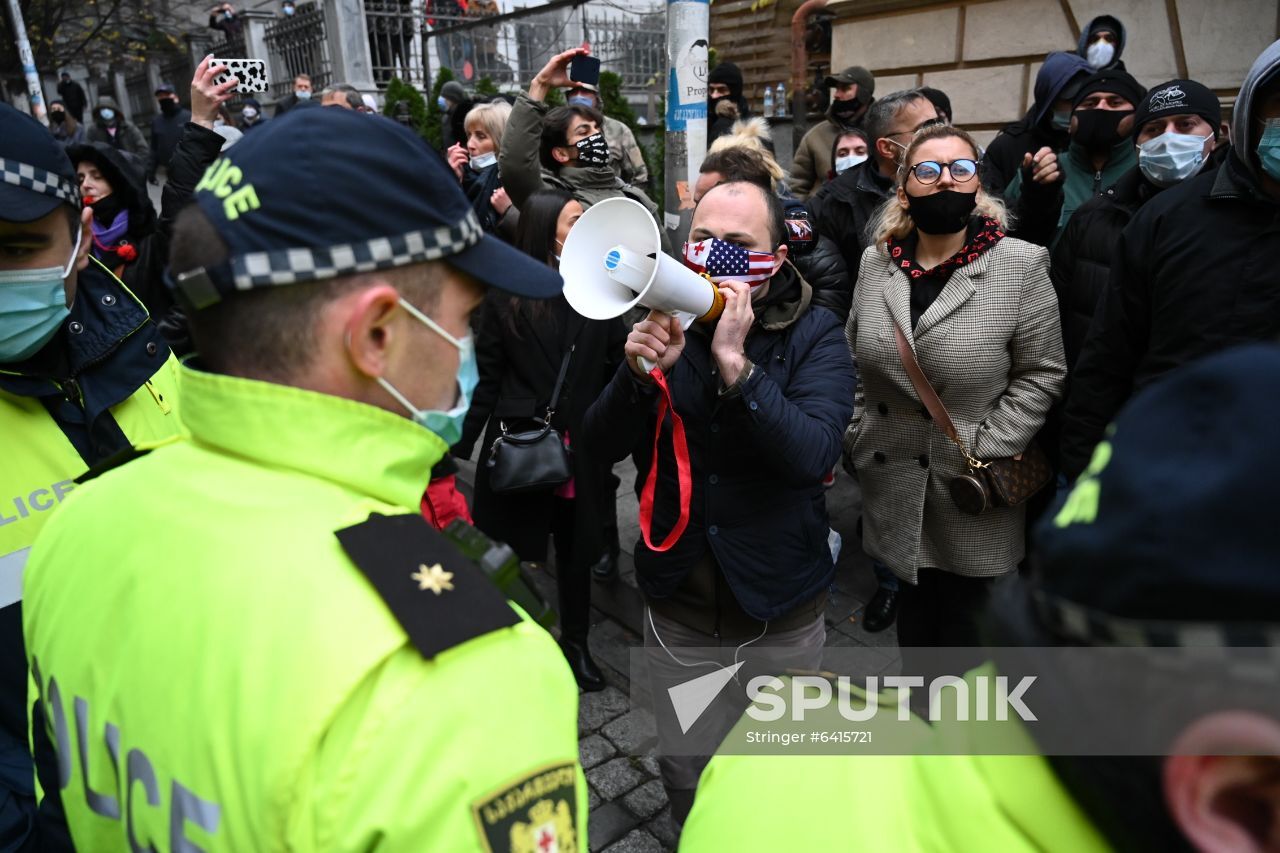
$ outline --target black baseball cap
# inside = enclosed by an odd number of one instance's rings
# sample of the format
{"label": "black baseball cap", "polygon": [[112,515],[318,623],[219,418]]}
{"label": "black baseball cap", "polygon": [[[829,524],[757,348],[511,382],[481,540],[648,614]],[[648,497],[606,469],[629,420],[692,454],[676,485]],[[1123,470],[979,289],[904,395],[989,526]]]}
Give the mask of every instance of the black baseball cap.
{"label": "black baseball cap", "polygon": [[170,83],[162,83],[157,86],[153,94],[177,94],[174,85]]}
{"label": "black baseball cap", "polygon": [[81,204],[76,172],[69,157],[47,128],[30,116],[5,103],[0,103],[0,219],[12,222],[31,222],[46,216],[63,203],[79,208]]}
{"label": "black baseball cap", "polygon": [[484,232],[452,169],[419,136],[389,118],[339,109],[293,110],[249,133],[211,165],[194,191],[194,200],[229,247],[230,259],[214,269],[172,270],[175,285],[194,309],[205,307],[239,291],[315,281],[440,259],[487,285],[526,298],[548,298],[560,294],[564,283],[557,271]]}

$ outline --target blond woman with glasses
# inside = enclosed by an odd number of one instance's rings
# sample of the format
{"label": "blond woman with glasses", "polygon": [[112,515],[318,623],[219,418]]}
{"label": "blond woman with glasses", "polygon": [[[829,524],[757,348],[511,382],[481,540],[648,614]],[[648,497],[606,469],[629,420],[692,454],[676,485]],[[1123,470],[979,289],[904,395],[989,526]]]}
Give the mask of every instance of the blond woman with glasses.
{"label": "blond woman with glasses", "polygon": [[[977,177],[980,155],[970,135],[952,126],[936,125],[921,129],[908,143],[893,194],[871,224],[872,243],[863,255],[846,335],[857,364],[859,381],[854,415],[845,437],[845,465],[859,479],[863,492],[864,550],[903,580],[898,625],[899,646],[979,646],[977,619],[999,579],[1015,570],[1024,555],[1024,507],[994,507],[972,515],[953,500],[952,481],[970,472],[965,456],[987,461],[1025,453],[1062,391],[1066,372],[1056,300],[1044,248],[1006,236],[1007,214],[1001,202],[985,193]],[[963,449],[945,435],[907,372],[910,360],[916,362],[954,424]]]}

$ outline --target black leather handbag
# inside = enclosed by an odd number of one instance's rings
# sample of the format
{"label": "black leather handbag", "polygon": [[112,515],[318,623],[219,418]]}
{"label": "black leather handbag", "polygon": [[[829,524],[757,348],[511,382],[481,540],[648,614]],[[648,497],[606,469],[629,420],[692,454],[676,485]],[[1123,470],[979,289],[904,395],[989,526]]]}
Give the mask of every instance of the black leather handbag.
{"label": "black leather handbag", "polygon": [[533,429],[511,433],[505,423],[501,424],[502,433],[493,443],[486,464],[489,475],[489,485],[493,492],[501,494],[514,494],[550,491],[568,482],[573,476],[572,451],[565,445],[563,435],[550,425],[576,344],[572,345],[564,356],[552,397],[545,415]]}

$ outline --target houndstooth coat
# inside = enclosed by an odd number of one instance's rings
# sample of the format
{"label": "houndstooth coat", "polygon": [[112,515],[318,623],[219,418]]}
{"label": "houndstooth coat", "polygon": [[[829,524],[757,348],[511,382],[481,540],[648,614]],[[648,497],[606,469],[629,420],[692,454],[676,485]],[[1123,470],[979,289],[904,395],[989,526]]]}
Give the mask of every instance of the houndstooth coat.
{"label": "houndstooth coat", "polygon": [[960,512],[949,497],[948,482],[967,470],[960,450],[935,426],[915,391],[897,352],[893,324],[897,323],[913,347],[919,364],[942,400],[970,453],[978,459],[1007,457],[1024,451],[1042,425],[1053,402],[1062,395],[1066,371],[1056,296],[1049,277],[1048,250],[1007,236],[969,265],[956,269],[935,301],[911,330],[908,277],[875,245],[864,252],[846,335],[857,365],[858,383],[854,414],[844,438],[846,465],[856,472],[863,493],[863,543],[865,551],[914,584],[919,568],[933,567],[968,576],[996,576],[1013,570],[1024,555],[1024,507],[994,509],[976,517]]}

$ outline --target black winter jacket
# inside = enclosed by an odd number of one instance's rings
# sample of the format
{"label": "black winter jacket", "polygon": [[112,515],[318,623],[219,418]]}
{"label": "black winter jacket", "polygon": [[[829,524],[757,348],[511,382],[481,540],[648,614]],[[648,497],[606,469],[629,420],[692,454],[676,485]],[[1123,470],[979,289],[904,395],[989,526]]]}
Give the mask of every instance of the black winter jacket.
{"label": "black winter jacket", "polygon": [[1052,254],[1051,273],[1062,319],[1064,348],[1069,369],[1075,366],[1099,300],[1107,285],[1114,252],[1122,232],[1139,208],[1159,192],[1159,188],[1147,181],[1135,166],[1101,195],[1088,201],[1073,215]]}
{"label": "black winter jacket", "polygon": [[1108,284],[1081,352],[1064,415],[1061,461],[1064,473],[1073,478],[1081,474],[1106,428],[1131,394],[1193,359],[1245,342],[1273,339],[1280,334],[1280,281],[1274,272],[1280,253],[1280,202],[1268,195],[1233,150],[1220,167],[1161,193],[1140,209],[1119,239]]}
{"label": "black winter jacket", "polygon": [[147,172],[148,179],[155,178],[158,166],[168,167],[177,146],[184,132],[186,124],[191,121],[191,111],[185,108],[181,108],[171,116],[167,116],[162,113],[152,118],[150,140],[150,155]]}
{"label": "black winter jacket", "polygon": [[1065,150],[1069,142],[1069,135],[1064,131],[1049,131],[1040,125],[1032,124],[1037,107],[1033,105],[1031,110],[1023,118],[1004,127],[983,153],[981,177],[984,188],[990,195],[1001,196],[1021,167],[1025,154],[1034,153],[1044,146],[1058,153]]}
{"label": "black winter jacket", "polygon": [[808,200],[808,207],[813,217],[817,232],[835,243],[844,260],[851,295],[853,285],[857,280],[862,252],[869,244],[868,227],[881,205],[888,199],[893,189],[892,180],[882,177],[874,160],[869,160],[848,170],[823,186],[819,192]]}
{"label": "black winter jacket", "polygon": [[[829,528],[821,480],[839,457],[841,433],[851,418],[856,377],[841,325],[830,312],[810,310],[811,288],[786,266],[770,286],[788,289],[786,298],[762,310],[747,338],[744,351],[754,368],[746,380],[724,390],[711,351],[711,330],[695,325],[686,334],[686,349],[667,376],[676,410],[683,418],[692,467],[692,494],[689,523],[682,537],[666,552],[656,552],[637,542],[635,553],[638,583],[646,596],[660,600],[674,595],[691,572],[709,556],[714,559],[742,610],[755,620],[772,620],[815,598],[830,585],[834,570],[827,539]],[[636,494],[645,484],[652,459],[657,399],[657,387],[640,382],[625,363],[586,415],[587,438],[607,464],[632,455],[637,466]],[[670,416],[661,424],[660,461],[653,516],[653,537],[660,542],[675,525],[679,505]]]}
{"label": "black winter jacket", "polygon": [[813,305],[831,310],[843,324],[851,309],[854,281],[849,277],[846,265],[838,245],[832,239],[817,234],[811,216],[804,202],[792,197],[783,197],[783,202],[788,234],[789,259],[801,276],[813,289]]}
{"label": "black winter jacket", "polygon": [[476,339],[480,378],[454,455],[468,459],[478,438],[483,435],[476,472],[473,512],[477,528],[514,548],[523,561],[545,561],[554,505],[549,493],[502,495],[491,490],[486,462],[503,423],[513,430],[529,429],[548,409],[564,356],[571,344],[575,347],[551,426],[569,434],[575,477],[573,558],[590,565],[602,551],[604,480],[610,466],[593,453],[583,429],[585,414],[620,365],[627,331],[621,320],[589,321],[573,311],[562,296],[536,307],[523,299],[513,312],[509,295],[491,292],[483,307]]}

